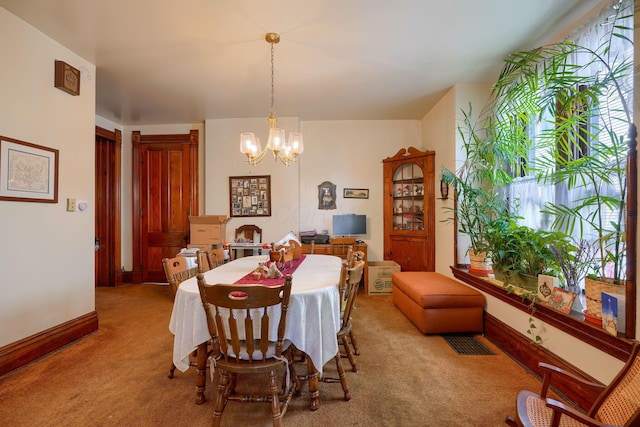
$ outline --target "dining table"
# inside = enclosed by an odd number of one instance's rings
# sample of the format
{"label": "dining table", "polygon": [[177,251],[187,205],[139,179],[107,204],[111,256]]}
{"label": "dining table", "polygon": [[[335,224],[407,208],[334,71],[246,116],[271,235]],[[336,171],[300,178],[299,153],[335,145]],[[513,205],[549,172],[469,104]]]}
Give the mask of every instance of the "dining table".
{"label": "dining table", "polygon": [[[338,288],[342,261],[339,257],[328,255],[304,254],[297,262],[295,269],[292,273],[292,287],[284,337],[306,355],[308,367],[310,409],[315,410],[319,409],[319,380],[324,365],[335,357],[338,351],[337,333],[340,328],[340,309]],[[211,337],[207,325],[206,316],[198,290],[197,277],[192,277],[182,282],[176,293],[169,328],[174,337],[173,354],[173,361],[177,369],[184,372],[191,366],[190,356],[196,349],[196,404],[204,403],[205,397],[208,341]],[[203,273],[207,284],[231,284],[239,282],[246,283],[252,272],[262,263],[269,264],[269,255],[255,255],[236,259]],[[251,280],[259,284],[262,280]]]}

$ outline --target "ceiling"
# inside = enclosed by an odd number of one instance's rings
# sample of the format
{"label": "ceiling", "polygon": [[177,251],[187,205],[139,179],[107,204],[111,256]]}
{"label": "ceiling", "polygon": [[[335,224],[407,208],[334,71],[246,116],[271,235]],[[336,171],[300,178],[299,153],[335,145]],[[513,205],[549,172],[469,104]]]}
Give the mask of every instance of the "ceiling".
{"label": "ceiling", "polygon": [[96,66],[95,76],[84,70],[83,79],[96,79],[96,114],[123,125],[195,123],[209,119],[268,116],[270,107],[270,46],[264,38],[266,32],[278,32],[282,39],[275,47],[275,108],[277,117],[293,116],[305,120],[345,120],[420,119],[452,84],[490,83],[495,80],[505,54],[531,46],[531,40],[542,40],[592,7],[598,0],[397,0],[393,1],[363,0],[117,0],[0,0],[0,5]]}

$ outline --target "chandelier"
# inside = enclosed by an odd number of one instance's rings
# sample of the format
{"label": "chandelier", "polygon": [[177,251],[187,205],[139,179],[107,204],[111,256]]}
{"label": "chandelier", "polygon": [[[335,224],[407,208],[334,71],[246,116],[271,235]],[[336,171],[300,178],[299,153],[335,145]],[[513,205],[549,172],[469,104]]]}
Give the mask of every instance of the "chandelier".
{"label": "chandelier", "polygon": [[263,160],[268,150],[273,152],[274,159],[278,159],[287,167],[289,163],[298,161],[298,157],[304,150],[302,133],[296,132],[290,132],[288,142],[285,137],[285,130],[281,128],[276,127],[277,120],[275,116],[274,87],[274,45],[280,41],[280,36],[275,33],[267,33],[264,38],[271,46],[271,103],[270,114],[268,119],[269,127],[268,141],[266,146],[262,148],[260,141],[253,132],[245,132],[240,134],[240,152],[246,155],[248,163],[255,165]]}

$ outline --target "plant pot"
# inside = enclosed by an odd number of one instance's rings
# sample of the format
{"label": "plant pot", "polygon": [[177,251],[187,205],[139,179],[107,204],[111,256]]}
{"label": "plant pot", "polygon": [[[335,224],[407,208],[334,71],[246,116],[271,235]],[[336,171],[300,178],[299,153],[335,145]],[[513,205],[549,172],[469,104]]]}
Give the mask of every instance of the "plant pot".
{"label": "plant pot", "polygon": [[538,287],[538,277],[526,274],[518,273],[514,279],[517,285],[523,289],[527,290],[534,293],[537,293]]}
{"label": "plant pot", "polygon": [[518,275],[517,274],[511,270],[506,270],[494,269],[494,275],[495,279],[501,281],[505,286],[507,285],[511,285],[520,286],[513,282],[515,282],[514,277]]}
{"label": "plant pot", "polygon": [[480,252],[477,254],[471,250],[467,253],[469,254],[470,262],[469,273],[473,274],[482,275],[487,275],[493,273],[491,259],[487,257],[485,252]]}
{"label": "plant pot", "polygon": [[586,310],[586,309],[581,312],[583,313],[585,322],[595,325],[602,327],[602,319],[600,318],[595,317],[589,314]]}
{"label": "plant pot", "polygon": [[591,317],[602,320],[602,292],[607,292],[622,295],[625,293],[625,286],[623,285],[615,284],[610,281],[603,281],[585,278],[585,286],[586,306],[585,315]]}

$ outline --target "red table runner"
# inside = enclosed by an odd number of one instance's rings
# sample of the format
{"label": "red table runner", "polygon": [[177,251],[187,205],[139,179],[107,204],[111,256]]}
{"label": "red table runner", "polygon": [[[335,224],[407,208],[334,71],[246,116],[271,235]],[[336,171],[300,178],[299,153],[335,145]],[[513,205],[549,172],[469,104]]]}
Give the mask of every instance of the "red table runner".
{"label": "red table runner", "polygon": [[[258,280],[257,281],[253,275],[253,271],[235,282],[233,284],[261,284],[267,286],[279,286],[283,284],[285,279],[285,276],[294,272],[304,260],[306,256],[303,253],[300,257],[289,262],[281,263],[277,263],[278,269],[283,273],[283,277],[279,278],[268,278],[264,277]],[[265,265],[268,269],[273,261],[267,261]]]}

